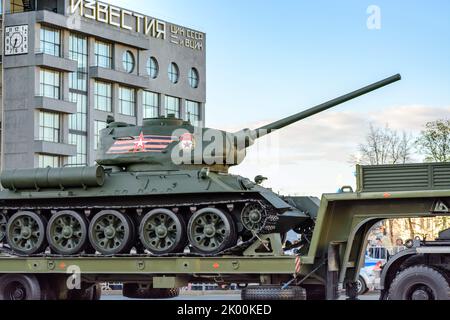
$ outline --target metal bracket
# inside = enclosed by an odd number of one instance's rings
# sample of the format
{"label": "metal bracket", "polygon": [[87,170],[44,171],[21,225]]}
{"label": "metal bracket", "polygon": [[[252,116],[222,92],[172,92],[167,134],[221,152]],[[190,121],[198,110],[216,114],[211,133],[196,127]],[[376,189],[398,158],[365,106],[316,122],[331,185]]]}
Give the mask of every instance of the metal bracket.
{"label": "metal bracket", "polygon": [[249,247],[244,251],[244,256],[282,256],[284,252],[283,250],[281,238],[280,234],[268,234],[266,235],[261,235],[258,237],[258,241],[256,241]]}

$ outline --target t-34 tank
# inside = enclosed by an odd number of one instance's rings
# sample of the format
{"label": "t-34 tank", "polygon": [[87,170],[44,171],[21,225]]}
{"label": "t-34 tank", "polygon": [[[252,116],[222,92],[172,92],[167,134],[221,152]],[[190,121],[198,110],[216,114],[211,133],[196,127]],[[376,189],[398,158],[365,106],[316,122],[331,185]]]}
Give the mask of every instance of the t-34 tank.
{"label": "t-34 tank", "polygon": [[134,254],[171,255],[192,254],[207,255],[240,254],[263,234],[284,234],[293,229],[302,234],[312,227],[311,211],[303,207],[302,203],[317,204],[313,201],[296,201],[280,196],[260,185],[265,178],[259,175],[254,181],[227,173],[230,167],[240,164],[244,158],[246,150],[255,140],[272,132],[399,80],[401,75],[396,75],[302,112],[254,130],[245,129],[236,133],[197,127],[173,116],[144,120],[142,126],[129,125],[109,119],[107,128],[101,131],[100,156],[95,167],[28,169],[5,171],[0,178],[4,190],[0,192],[0,239],[17,255],[34,255],[49,252],[65,256],[95,253],[105,255]]}

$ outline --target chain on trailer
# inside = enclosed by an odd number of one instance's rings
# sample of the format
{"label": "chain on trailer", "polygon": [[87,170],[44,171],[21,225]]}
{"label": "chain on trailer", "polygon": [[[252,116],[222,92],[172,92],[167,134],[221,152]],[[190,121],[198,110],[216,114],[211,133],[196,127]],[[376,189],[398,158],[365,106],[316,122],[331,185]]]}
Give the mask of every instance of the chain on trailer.
{"label": "chain on trailer", "polygon": [[62,258],[76,258],[91,257],[100,258],[104,257],[108,258],[113,257],[133,257],[137,258],[148,257],[217,257],[227,255],[240,255],[250,246],[257,241],[261,241],[259,235],[270,234],[276,230],[276,225],[279,220],[278,214],[273,207],[261,200],[257,199],[244,199],[240,200],[218,201],[209,202],[184,203],[165,205],[126,206],[110,206],[106,207],[102,206],[82,207],[77,206],[76,208],[70,207],[49,208],[43,207],[35,208],[6,208],[10,210],[51,210],[53,211],[81,209],[89,210],[96,209],[102,210],[109,209],[145,209],[166,208],[187,207],[209,207],[221,205],[247,204],[256,204],[260,206],[264,213],[263,217],[264,221],[257,232],[253,231],[252,236],[249,240],[244,241],[213,255],[202,254],[193,252],[185,253],[174,253],[161,255],[145,254],[126,254],[108,255],[86,254],[81,254],[68,256],[62,255],[49,254],[21,255],[6,247],[0,248],[0,253],[5,253],[13,257]]}

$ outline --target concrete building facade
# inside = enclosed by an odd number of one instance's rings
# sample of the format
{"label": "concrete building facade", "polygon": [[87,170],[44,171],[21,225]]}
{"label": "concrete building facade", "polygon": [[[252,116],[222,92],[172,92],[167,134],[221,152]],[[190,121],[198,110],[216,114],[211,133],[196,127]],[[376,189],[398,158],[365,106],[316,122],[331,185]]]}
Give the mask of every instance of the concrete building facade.
{"label": "concrete building facade", "polygon": [[204,120],[206,96],[206,37],[204,33],[104,3],[91,0],[8,0],[4,3],[2,66],[3,77],[2,144],[2,169],[25,168],[73,165],[91,165],[95,162],[99,131],[105,127],[108,114],[117,120],[132,124],[141,124],[143,119],[172,114],[200,125]]}

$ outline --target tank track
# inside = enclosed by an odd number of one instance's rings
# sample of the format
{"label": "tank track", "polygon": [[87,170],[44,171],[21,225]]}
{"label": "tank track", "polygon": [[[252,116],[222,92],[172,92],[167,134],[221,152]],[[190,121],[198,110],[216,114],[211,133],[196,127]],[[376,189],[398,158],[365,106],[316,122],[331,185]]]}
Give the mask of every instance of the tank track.
{"label": "tank track", "polygon": [[[159,208],[163,208],[172,209],[178,207],[205,207],[222,205],[247,204],[259,204],[265,213],[263,225],[258,232],[252,232],[252,236],[249,240],[244,241],[213,255],[193,252],[185,253],[175,253],[156,255],[150,253],[142,254],[118,254],[114,255],[86,254],[65,255],[44,253],[29,255],[20,254],[4,246],[0,248],[0,253],[13,257],[28,258],[26,257],[49,258],[71,258],[94,257],[96,258],[125,257],[214,257],[229,255],[239,256],[254,243],[259,240],[259,235],[269,234],[274,232],[279,219],[278,212],[269,204],[259,199],[251,199],[229,200],[188,203],[183,203],[164,205],[126,206],[95,206],[83,207],[77,206],[76,209],[100,210],[113,209],[117,210],[124,209],[136,209],[149,210]],[[52,207],[45,208],[40,206],[39,211],[44,209],[57,211],[75,209],[72,207],[60,207],[56,208]],[[36,210],[36,208],[27,208],[22,207],[18,208],[6,208],[10,210]]]}

